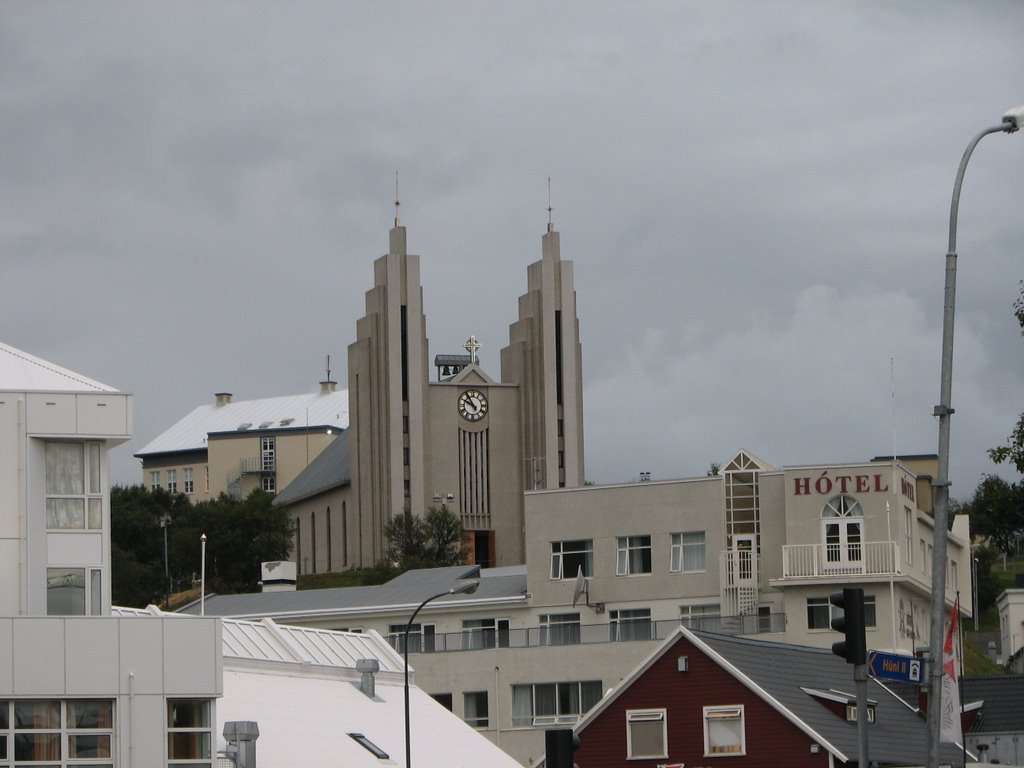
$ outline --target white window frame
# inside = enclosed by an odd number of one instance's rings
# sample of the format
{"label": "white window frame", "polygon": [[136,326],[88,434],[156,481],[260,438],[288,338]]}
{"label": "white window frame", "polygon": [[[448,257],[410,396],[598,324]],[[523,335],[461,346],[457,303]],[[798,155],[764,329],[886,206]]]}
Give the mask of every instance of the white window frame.
{"label": "white window frame", "polygon": [[167,469],[167,489],[169,493],[177,493],[177,469]]}
{"label": "white window frame", "polygon": [[[578,539],[574,540],[551,541],[551,560],[550,579],[554,580],[571,579],[577,578],[580,565],[584,577],[593,577],[593,568],[594,548],[592,539]],[[567,555],[572,560],[576,560],[582,555],[583,563],[577,563],[577,568],[564,567]],[[583,548],[575,547],[582,544]],[[566,547],[573,544],[573,548]]]}
{"label": "white window frame", "polygon": [[261,455],[261,469],[265,472],[272,472],[276,471],[276,437],[270,436],[263,436],[260,443]]}
{"label": "white window frame", "polygon": [[722,623],[721,604],[697,604],[693,605],[679,605],[680,624],[688,628],[716,632],[720,632]]}
{"label": "white window frame", "polygon": [[47,594],[47,615],[54,616],[95,616],[102,615],[102,587],[103,576],[102,569],[82,566],[71,566],[49,565],[47,569],[47,590],[61,587],[58,581],[63,581],[69,585],[81,573],[83,595],[82,604],[82,612],[66,613],[50,613],[49,590]]}
{"label": "white window frame", "polygon": [[161,472],[158,470],[151,470],[149,474],[150,474],[150,491],[156,491],[161,487],[160,482]]}
{"label": "white window frame", "polygon": [[[60,759],[44,760],[48,766],[84,766],[116,763],[117,744],[115,739],[116,705],[114,700],[102,698],[82,699],[53,699],[27,700],[13,697],[0,702],[0,707],[5,708],[6,728],[0,727],[0,739],[7,745],[6,758],[0,758],[0,765],[8,766],[14,764],[14,735],[43,735],[56,736],[59,741]],[[47,726],[35,728],[17,728],[14,710],[19,704],[48,705],[59,704],[58,723],[54,726]],[[108,710],[109,726],[90,725],[76,728],[68,709],[71,704],[80,705],[100,704]],[[93,757],[86,755],[70,757],[71,743],[80,737],[91,738],[106,742],[108,755]],[[20,764],[26,761],[16,761]]]}
{"label": "white window frame", "polygon": [[[409,653],[435,652],[436,648],[436,625],[432,623],[413,623],[409,629]],[[402,653],[405,637],[405,624],[390,624],[389,628],[388,641],[397,652]]]}
{"label": "white window frame", "polygon": [[[693,573],[707,572],[706,531],[689,531],[689,532],[672,533],[671,558],[670,572]],[[701,553],[700,558],[704,567],[696,567],[692,561],[694,557],[692,553],[698,546],[694,541],[686,542],[685,537],[694,537],[700,536],[699,546]],[[687,557],[687,549],[691,550],[691,556]]]}
{"label": "white window frame", "polygon": [[[46,526],[48,531],[66,531],[103,530],[104,509],[102,445],[95,442],[55,441],[45,442],[46,463],[44,480],[46,512]],[[59,471],[62,466],[66,467],[57,451],[61,446],[80,449],[81,464],[79,468],[82,473],[80,479]],[[80,516],[70,511],[72,507],[66,506],[68,502],[81,502]],[[75,484],[76,478],[80,483],[80,487],[66,487]],[[54,452],[51,467],[51,448]]]}
{"label": "white window frame", "polygon": [[276,477],[273,475],[264,475],[261,480],[261,489],[265,492],[272,493],[276,493]]}
{"label": "white window frame", "polygon": [[[617,536],[616,576],[637,576],[650,575],[653,570],[652,538],[650,534]],[[643,564],[634,569],[632,554],[639,553],[642,562],[644,550],[647,552],[647,570],[642,570]]]}
{"label": "white window frame", "polygon": [[[626,642],[634,640],[645,640],[654,639],[655,627],[650,608],[613,609],[609,613],[610,641],[615,642]],[[646,636],[643,636],[639,629],[641,625],[646,627]],[[634,634],[638,636],[622,636]]]}
{"label": "white window frame", "polygon": [[581,643],[581,616],[579,612],[569,612],[571,613],[544,614],[540,615],[540,645],[573,645]]}
{"label": "white window frame", "polygon": [[[215,704],[214,700],[205,698],[175,697],[166,699],[166,739],[168,755],[167,760],[168,765],[178,766],[182,765],[211,767],[216,756],[217,744],[214,733],[214,727],[216,723]],[[210,755],[195,757],[174,757],[170,755],[173,734],[195,734],[199,736],[207,735]],[[176,726],[172,721],[173,705],[179,702],[184,703],[191,702],[205,706],[205,725],[183,726]]]}
{"label": "white window frame", "polygon": [[[668,758],[667,731],[667,711],[664,707],[655,709],[626,710],[627,760],[644,760],[664,758]],[[661,751],[656,753],[638,753],[634,751],[634,734],[633,723],[646,724],[660,722],[661,726]]]}
{"label": "white window frame", "polygon": [[[830,604],[828,596],[814,596],[807,597],[805,602],[807,610],[806,616],[807,620],[807,630],[813,632],[824,631],[826,630],[831,631],[830,623],[832,618],[836,616],[839,612]],[[810,608],[821,608],[823,607],[828,610],[827,620],[824,626],[811,626],[811,619]]]}
{"label": "white window frame", "polygon": [[[732,705],[704,706],[702,715],[704,739],[704,757],[733,757],[746,755],[745,742],[745,720],[744,705]],[[739,738],[738,751],[712,751],[710,740],[710,723],[715,720],[724,720],[739,721]]]}
{"label": "white window frame", "polygon": [[[587,712],[600,701],[602,693],[602,682],[598,680],[587,680],[583,681],[573,681],[525,684],[516,684],[512,686],[514,702],[516,698],[516,691],[529,689],[530,701],[530,712],[528,716],[517,717],[513,711],[513,727],[568,725],[574,724]],[[553,714],[537,714],[537,688],[553,687],[555,710]],[[574,712],[562,710],[561,689],[575,687],[579,711]],[[588,704],[584,699],[584,684],[597,690],[592,702]]]}
{"label": "white window frame", "polygon": [[185,494],[190,495],[194,493],[194,469],[190,467],[183,468],[183,488]]}
{"label": "white window frame", "polygon": [[510,647],[510,622],[508,618],[482,618],[480,619],[466,619],[462,620],[463,650],[472,650],[502,648]]}

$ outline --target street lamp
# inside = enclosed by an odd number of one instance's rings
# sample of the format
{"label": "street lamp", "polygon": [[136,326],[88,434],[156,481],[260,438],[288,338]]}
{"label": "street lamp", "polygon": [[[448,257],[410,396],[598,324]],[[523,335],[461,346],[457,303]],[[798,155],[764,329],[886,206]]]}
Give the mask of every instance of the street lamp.
{"label": "street lamp", "polygon": [[[479,580],[468,580],[450,589],[431,596],[422,601],[413,613],[407,623],[404,632],[403,646],[404,668],[404,700],[406,768],[410,768],[411,760],[409,667],[408,658],[409,635],[412,625],[421,609],[428,603],[435,599],[449,595],[462,594],[473,594],[479,586]],[[423,636],[421,632],[421,642]]]}
{"label": "street lamp", "polygon": [[159,517],[158,522],[163,531],[164,545],[165,579],[166,596],[165,609],[170,611],[170,599],[171,589],[169,573],[168,546],[168,535],[167,528],[172,524],[173,520],[169,514],[164,514]]}
{"label": "street lamp", "polygon": [[955,179],[950,212],[948,249],[946,257],[941,371],[940,376],[940,402],[932,411],[939,421],[938,464],[934,487],[932,593],[930,617],[929,647],[928,768],[937,768],[940,740],[941,688],[943,669],[943,632],[946,579],[949,486],[948,480],[950,417],[954,411],[951,406],[952,361],[956,271],[956,233],[960,193],[967,164],[977,144],[987,135],[1000,132],[1015,133],[1024,123],[1024,105],[1006,112],[1000,124],[986,129],[977,134],[966,147]]}

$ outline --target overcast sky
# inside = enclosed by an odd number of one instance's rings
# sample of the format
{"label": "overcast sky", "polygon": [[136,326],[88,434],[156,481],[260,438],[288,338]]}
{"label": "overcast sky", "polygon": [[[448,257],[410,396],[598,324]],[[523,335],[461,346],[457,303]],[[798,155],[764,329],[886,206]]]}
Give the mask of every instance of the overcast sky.
{"label": "overcast sky", "polygon": [[[111,454],[114,482],[142,482],[135,451],[219,390],[243,399],[315,391],[329,353],[335,380],[346,383],[346,353],[393,219],[396,170],[410,252],[421,255],[430,354],[459,352],[470,333],[482,340],[481,362],[493,378],[547,222],[547,177],[564,259],[574,260],[583,352],[587,478],[605,484],[651,472],[654,479],[699,475],[744,447],[774,466],[863,460],[896,452],[936,452],[944,265],[951,189],[960,156],[972,136],[1024,101],[1024,3],[1016,2],[284,2],[0,2],[0,340],[134,394],[135,439]],[[971,160],[961,203],[951,458],[952,496],[967,499],[983,473],[1015,474],[988,461],[985,450],[1003,442],[1024,405],[1024,342],[1011,312],[1024,271],[1023,133],[986,137]]]}

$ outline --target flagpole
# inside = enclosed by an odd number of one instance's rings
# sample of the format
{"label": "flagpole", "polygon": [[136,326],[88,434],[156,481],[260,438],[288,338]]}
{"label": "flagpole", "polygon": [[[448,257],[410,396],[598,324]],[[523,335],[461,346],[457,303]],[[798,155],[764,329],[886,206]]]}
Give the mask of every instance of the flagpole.
{"label": "flagpole", "polygon": [[[959,651],[959,659],[960,665],[959,674],[957,679],[958,685],[958,692],[960,707],[960,721],[963,722],[964,703],[963,688],[964,659],[963,652],[963,637],[961,629],[961,623],[959,619],[959,590],[957,590],[955,605],[958,613],[957,622],[957,639]],[[962,739],[961,737],[964,768],[966,768],[967,761],[966,734],[962,734]]]}

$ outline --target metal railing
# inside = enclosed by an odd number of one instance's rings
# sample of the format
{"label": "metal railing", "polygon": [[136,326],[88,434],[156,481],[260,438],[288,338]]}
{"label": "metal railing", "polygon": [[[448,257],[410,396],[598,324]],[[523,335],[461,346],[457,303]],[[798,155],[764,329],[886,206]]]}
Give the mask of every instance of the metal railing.
{"label": "metal railing", "polygon": [[884,575],[899,573],[899,552],[896,542],[866,542],[862,543],[830,544],[783,545],[783,578],[808,578],[863,575]]}
{"label": "metal railing", "polygon": [[[475,629],[449,633],[411,634],[409,638],[409,653],[468,651],[501,648],[521,648],[623,642],[663,640],[681,624],[689,628],[734,636],[785,632],[785,613],[774,613],[761,615],[715,616],[695,616],[680,620],[640,621],[635,620],[591,625],[560,624],[554,627],[515,628],[506,630]],[[402,652],[404,635],[397,633],[388,635],[388,641],[398,652]]]}

